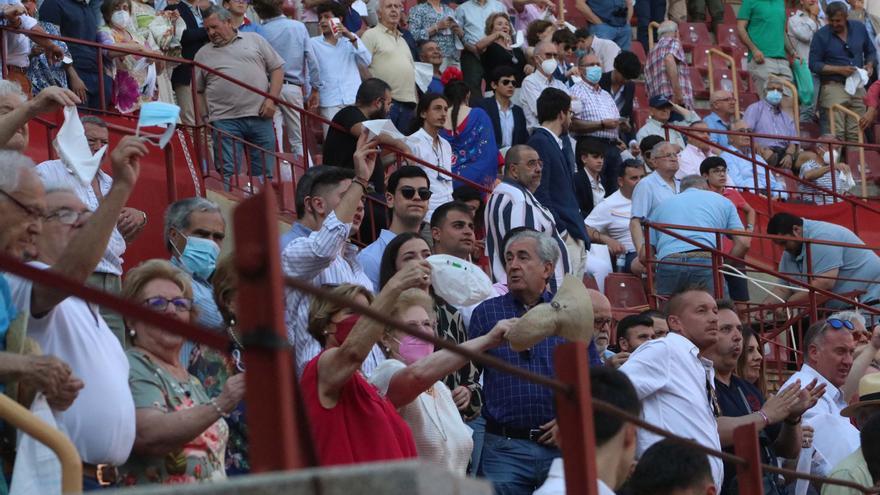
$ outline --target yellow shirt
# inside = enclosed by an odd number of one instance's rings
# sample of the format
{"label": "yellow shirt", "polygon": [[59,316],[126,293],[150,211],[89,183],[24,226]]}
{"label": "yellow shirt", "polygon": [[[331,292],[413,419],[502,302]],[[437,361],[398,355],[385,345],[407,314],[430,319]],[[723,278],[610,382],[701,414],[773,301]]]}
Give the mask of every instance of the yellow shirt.
{"label": "yellow shirt", "polygon": [[[828,477],[845,481],[849,481],[866,486],[873,486],[872,477],[868,471],[866,462],[860,448],[842,460],[832,471]],[[823,495],[861,495],[860,491],[829,484],[824,484],[821,493]]]}
{"label": "yellow shirt", "polygon": [[397,101],[408,103],[416,103],[417,99],[416,94],[414,62],[408,45],[398,30],[391,30],[379,23],[377,26],[366,31],[362,37],[362,41],[372,55],[372,61],[369,67],[372,76],[387,82],[391,88],[392,98]]}

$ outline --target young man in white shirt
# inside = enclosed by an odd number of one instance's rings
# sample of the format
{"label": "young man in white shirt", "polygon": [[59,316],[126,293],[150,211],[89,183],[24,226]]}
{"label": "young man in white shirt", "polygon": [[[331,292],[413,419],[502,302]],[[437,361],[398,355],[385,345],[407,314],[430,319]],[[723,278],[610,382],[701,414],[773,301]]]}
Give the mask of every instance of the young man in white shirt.
{"label": "young man in white shirt", "polygon": [[[617,416],[595,410],[593,416],[596,444],[596,466],[598,491],[599,495],[613,495],[628,477],[635,455],[637,427],[631,423],[625,422]],[[607,402],[633,415],[640,414],[641,404],[630,380],[620,371],[610,368],[595,367],[590,370],[591,392],[592,398]],[[553,460],[547,480],[533,495],[566,495],[562,458]]]}
{"label": "young man in white shirt", "polygon": [[448,109],[447,100],[441,95],[428,93],[421,98],[417,107],[414,127],[419,129],[405,139],[413,155],[445,172],[425,166],[416,164],[427,174],[431,193],[428,203],[428,209],[424,220],[429,222],[435,210],[441,205],[453,200],[453,187],[451,171],[452,163],[452,148],[448,141],[440,137],[439,132],[443,127],[447,117]]}
{"label": "young man in white shirt", "polygon": [[[623,256],[622,271],[639,275],[644,272],[644,268],[638,260],[630,229],[630,225],[632,202],[632,194],[636,185],[645,175],[644,165],[639,161],[635,160],[626,160],[623,165],[618,180],[619,189],[606,198],[593,209],[584,221],[592,243],[605,244],[613,258]],[[621,267],[620,259],[616,261],[615,266]]]}
{"label": "young man in white shirt", "polygon": [[[665,338],[653,340],[640,345],[620,368],[631,380],[643,404],[642,418],[668,431],[674,431],[716,451],[721,448],[716,419],[721,413],[715,396],[713,363],[699,354],[718,341],[718,310],[714,297],[701,288],[695,289],[687,288],[669,298],[668,307],[670,332]],[[638,453],[642,454],[662,437],[644,430],[638,430]],[[723,462],[714,457],[709,460],[716,489],[720,490],[723,478]]]}
{"label": "young man in white shirt", "polygon": [[690,446],[681,444],[669,439],[665,439],[656,443],[647,450],[640,459],[631,476],[628,485],[631,495],[716,495],[718,490],[713,482],[709,459],[714,459]]}

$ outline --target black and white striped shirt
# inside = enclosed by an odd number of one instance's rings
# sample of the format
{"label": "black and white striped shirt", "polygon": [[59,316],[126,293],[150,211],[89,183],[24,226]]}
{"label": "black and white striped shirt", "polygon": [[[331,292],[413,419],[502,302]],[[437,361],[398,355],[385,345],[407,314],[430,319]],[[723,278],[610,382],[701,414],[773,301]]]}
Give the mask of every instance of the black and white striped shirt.
{"label": "black and white striped shirt", "polygon": [[485,212],[486,238],[486,254],[490,259],[493,282],[506,284],[507,280],[504,264],[503,239],[510,230],[520,227],[526,227],[552,236],[560,250],[560,257],[556,264],[555,277],[551,281],[551,291],[555,291],[561,283],[564,276],[570,269],[565,243],[557,230],[552,213],[545,207],[522,185],[506,177],[497,185],[490,196]]}

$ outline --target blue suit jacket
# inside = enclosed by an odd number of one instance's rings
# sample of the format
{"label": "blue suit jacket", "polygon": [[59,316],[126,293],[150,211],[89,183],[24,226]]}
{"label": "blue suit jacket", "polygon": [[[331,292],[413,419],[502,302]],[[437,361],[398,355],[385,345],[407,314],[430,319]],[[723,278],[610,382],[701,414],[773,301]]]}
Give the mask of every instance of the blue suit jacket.
{"label": "blue suit jacket", "polygon": [[536,150],[543,162],[543,167],[540,185],[534,195],[540,202],[552,212],[559,231],[565,230],[574,238],[583,240],[587,249],[591,246],[584,224],[576,194],[574,177],[576,168],[574,154],[570,140],[567,135],[563,136],[563,149],[559,148],[556,138],[548,130],[536,127],[527,143],[531,147]]}
{"label": "blue suit jacket", "polygon": [[[526,120],[523,109],[519,105],[511,104],[513,115],[514,125],[512,139],[512,145],[525,144],[529,138]],[[481,101],[479,106],[488,114],[493,125],[496,144],[499,148],[502,146],[502,134],[499,108],[494,96],[485,98]]]}

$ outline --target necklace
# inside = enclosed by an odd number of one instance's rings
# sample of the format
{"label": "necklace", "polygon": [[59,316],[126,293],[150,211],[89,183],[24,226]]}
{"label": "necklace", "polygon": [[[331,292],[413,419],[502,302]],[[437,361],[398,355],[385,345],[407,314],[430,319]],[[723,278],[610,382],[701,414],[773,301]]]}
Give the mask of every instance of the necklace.
{"label": "necklace", "polygon": [[[444,442],[448,440],[448,437],[442,424],[440,418],[439,410],[437,404],[437,399],[434,395],[434,388],[433,386],[424,393],[419,395],[419,399],[421,402],[425,411],[431,422],[439,432]],[[425,403],[426,398],[422,397],[426,394],[430,394],[432,397],[434,406],[433,409],[437,419],[431,415],[429,409]]]}

